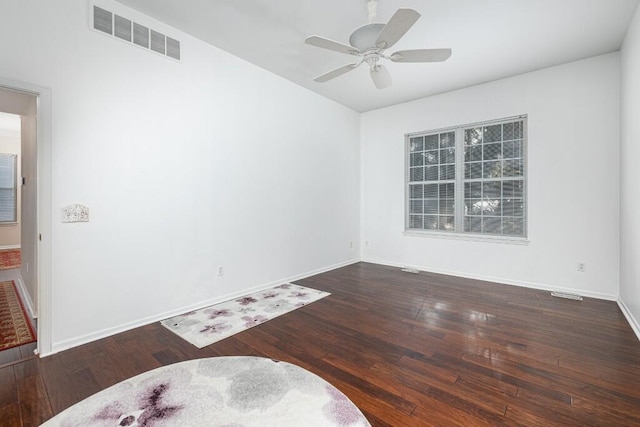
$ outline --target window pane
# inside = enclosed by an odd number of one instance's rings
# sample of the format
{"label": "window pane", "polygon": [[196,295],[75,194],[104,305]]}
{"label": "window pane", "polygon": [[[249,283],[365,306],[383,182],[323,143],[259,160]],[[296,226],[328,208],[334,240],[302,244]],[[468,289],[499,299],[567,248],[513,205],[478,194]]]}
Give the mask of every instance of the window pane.
{"label": "window pane", "polygon": [[453,215],[454,213],[454,200],[452,199],[445,199],[440,201],[440,206],[439,213],[442,215]]}
{"label": "window pane", "polygon": [[438,179],[438,166],[428,166],[425,169],[424,181],[437,181]]}
{"label": "window pane", "polygon": [[502,141],[502,125],[493,125],[491,126],[484,127],[483,140],[484,144],[491,142]]}
{"label": "window pane", "polygon": [[440,148],[451,148],[455,147],[455,133],[453,132],[450,132],[446,133],[440,134]]}
{"label": "window pane", "polygon": [[424,223],[423,227],[424,229],[433,230],[437,230],[438,228],[438,216],[436,215],[425,215],[424,218]]}
{"label": "window pane", "polygon": [[437,135],[433,135],[425,136],[425,149],[427,150],[431,150],[438,149],[439,147],[439,135],[435,134]]}
{"label": "window pane", "polygon": [[430,165],[437,165],[439,162],[439,157],[438,150],[435,150],[431,151],[427,151],[424,155],[424,160],[425,164]]}
{"label": "window pane", "polygon": [[425,200],[424,203],[424,213],[427,214],[437,214],[439,210],[438,204],[438,200],[437,199],[435,200]]}
{"label": "window pane", "polygon": [[453,231],[455,227],[455,223],[454,218],[453,216],[440,216],[439,227],[440,230],[451,231]]}
{"label": "window pane", "polygon": [[438,198],[438,184],[426,184],[428,185],[424,185],[424,198]]}
{"label": "window pane", "polygon": [[523,121],[517,121],[519,122],[514,122],[514,134],[515,138],[522,139],[523,137]]}
{"label": "window pane", "polygon": [[502,175],[502,161],[488,161],[483,163],[483,178],[500,178]]}
{"label": "window pane", "polygon": [[465,162],[476,161],[481,161],[482,159],[482,146],[480,145],[476,145],[474,146],[466,146],[465,149]]}
{"label": "window pane", "polygon": [[482,176],[482,165],[481,161],[476,163],[466,163],[465,166],[465,178],[468,179],[474,179],[481,178]]}
{"label": "window pane", "polygon": [[451,180],[455,179],[455,165],[445,165],[440,167],[440,180]]}
{"label": "window pane", "polygon": [[465,217],[464,224],[465,232],[478,233],[482,232],[482,219],[479,217]]}
{"label": "window pane", "polygon": [[439,189],[440,198],[454,198],[454,192],[455,184],[453,183],[449,183],[445,184],[440,184]]}
{"label": "window pane", "polygon": [[413,184],[415,185],[410,185],[410,198],[415,199],[421,199],[423,196],[423,186],[419,184],[417,185]]}
{"label": "window pane", "polygon": [[505,123],[507,124],[503,124],[503,140],[507,141],[515,139],[514,134],[514,123]]}
{"label": "window pane", "polygon": [[414,200],[410,201],[410,213],[413,214],[422,214],[423,212],[423,201],[421,200]]}
{"label": "window pane", "polygon": [[410,166],[422,166],[424,163],[424,158],[423,153],[412,153],[410,156]]}
{"label": "window pane", "polygon": [[423,181],[424,179],[423,168],[421,167],[412,167],[414,168],[410,168],[410,181]]}
{"label": "window pane", "polygon": [[502,143],[493,143],[491,144],[485,144],[483,147],[483,160],[493,160],[502,158]]}
{"label": "window pane", "polygon": [[506,162],[511,162],[509,166],[511,168],[507,171],[511,174],[509,175],[505,174],[505,176],[518,176],[523,176],[524,170],[524,164],[523,159],[513,159],[515,160],[505,161]]}
{"label": "window pane", "polygon": [[467,215],[474,216],[478,216],[482,214],[482,208],[483,204],[482,199],[470,199],[465,201],[465,214]]}
{"label": "window pane", "polygon": [[464,197],[467,198],[479,198],[483,195],[481,194],[482,188],[482,183],[478,182],[470,182],[472,183],[467,182],[466,184],[465,182],[465,193]]}
{"label": "window pane", "polygon": [[482,221],[483,226],[482,227],[482,232],[489,234],[501,234],[501,218],[483,218]]}
{"label": "window pane", "polygon": [[415,137],[410,139],[410,150],[411,152],[422,151],[424,150],[424,137]]}
{"label": "window pane", "polygon": [[515,141],[509,141],[504,143],[503,158],[507,159],[514,158],[518,158],[522,157],[523,142],[520,139]]}
{"label": "window pane", "polygon": [[479,128],[473,128],[465,130],[465,145],[477,145],[482,143],[482,128],[478,127]]}
{"label": "window pane", "polygon": [[409,227],[413,229],[422,229],[423,227],[423,217],[420,215],[410,215],[409,222]]}
{"label": "window pane", "polygon": [[440,163],[445,164],[451,164],[455,163],[455,149],[453,148],[446,148],[448,149],[444,149],[440,150]]}
{"label": "window pane", "polygon": [[502,193],[502,181],[490,181],[482,183],[483,198],[497,198],[501,197]]}

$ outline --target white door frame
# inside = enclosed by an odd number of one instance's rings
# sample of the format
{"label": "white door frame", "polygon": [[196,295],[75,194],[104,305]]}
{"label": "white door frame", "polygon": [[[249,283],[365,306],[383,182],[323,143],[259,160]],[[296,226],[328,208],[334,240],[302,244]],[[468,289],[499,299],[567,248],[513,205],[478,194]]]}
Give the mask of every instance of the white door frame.
{"label": "white door frame", "polygon": [[38,314],[37,331],[38,353],[43,356],[51,354],[52,348],[52,320],[51,243],[52,237],[51,190],[51,89],[33,84],[4,79],[0,77],[0,87],[19,91],[37,96],[37,111],[36,115],[37,125],[36,143],[37,157],[37,214],[36,234],[40,237],[36,245],[37,279],[37,308]]}

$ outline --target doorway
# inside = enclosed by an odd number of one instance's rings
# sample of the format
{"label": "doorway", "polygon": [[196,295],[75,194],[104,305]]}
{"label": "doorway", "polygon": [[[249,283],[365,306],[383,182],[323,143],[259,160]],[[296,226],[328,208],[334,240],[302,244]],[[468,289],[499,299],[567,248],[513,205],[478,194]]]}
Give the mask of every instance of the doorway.
{"label": "doorway", "polygon": [[0,112],[16,115],[20,117],[20,174],[17,179],[21,195],[21,205],[19,221],[20,233],[21,266],[18,272],[17,284],[28,315],[37,318],[37,346],[35,353],[43,355],[51,353],[50,284],[50,237],[51,233],[50,170],[50,124],[51,110],[49,89],[25,83],[11,81],[0,78]]}

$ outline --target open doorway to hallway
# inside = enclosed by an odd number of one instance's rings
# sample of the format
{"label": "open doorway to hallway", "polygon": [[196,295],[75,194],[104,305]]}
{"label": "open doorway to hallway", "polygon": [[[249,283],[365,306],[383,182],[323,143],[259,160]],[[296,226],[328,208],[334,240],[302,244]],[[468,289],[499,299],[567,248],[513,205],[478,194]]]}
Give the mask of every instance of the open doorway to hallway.
{"label": "open doorway to hallway", "polygon": [[6,331],[2,331],[4,344],[0,348],[0,366],[35,356],[34,352],[37,348],[37,342],[30,342],[35,336],[38,294],[37,255],[37,137],[37,97],[31,94],[0,87],[0,286],[4,286],[0,295],[0,312]]}

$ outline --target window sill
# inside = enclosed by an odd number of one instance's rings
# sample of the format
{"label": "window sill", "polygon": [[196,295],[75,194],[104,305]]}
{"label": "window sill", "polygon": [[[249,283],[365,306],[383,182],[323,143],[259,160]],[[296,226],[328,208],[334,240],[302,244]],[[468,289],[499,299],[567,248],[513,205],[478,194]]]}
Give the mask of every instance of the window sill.
{"label": "window sill", "polygon": [[433,238],[470,241],[494,243],[500,243],[518,245],[528,245],[530,241],[526,238],[498,236],[490,236],[471,234],[455,233],[433,232],[425,231],[405,230],[403,234],[405,236],[414,237]]}
{"label": "window sill", "polygon": [[0,222],[0,226],[15,226],[19,224],[18,222]]}

